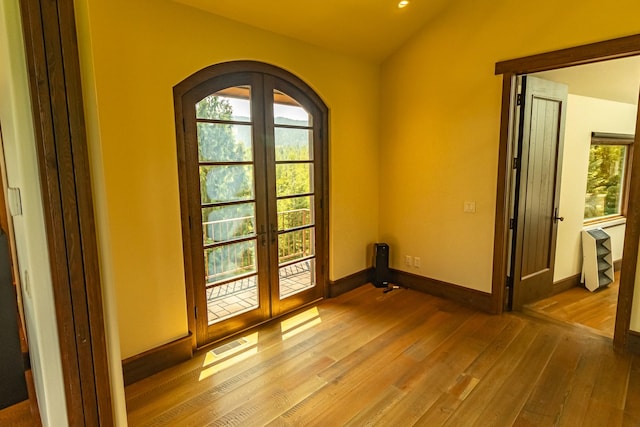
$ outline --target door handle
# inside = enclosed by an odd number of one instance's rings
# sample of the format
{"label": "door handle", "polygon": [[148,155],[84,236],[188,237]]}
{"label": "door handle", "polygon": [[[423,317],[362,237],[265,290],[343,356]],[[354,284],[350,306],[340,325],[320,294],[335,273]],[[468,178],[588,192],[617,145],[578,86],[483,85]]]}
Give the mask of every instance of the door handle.
{"label": "door handle", "polygon": [[264,247],[265,246],[267,242],[266,241],[266,233],[264,225],[263,224],[260,228],[261,231],[256,235],[260,237],[261,243]]}
{"label": "door handle", "polygon": [[554,210],[554,214],[553,218],[554,222],[561,221],[561,222],[564,221],[564,217],[560,216],[558,216],[558,210],[557,206]]}

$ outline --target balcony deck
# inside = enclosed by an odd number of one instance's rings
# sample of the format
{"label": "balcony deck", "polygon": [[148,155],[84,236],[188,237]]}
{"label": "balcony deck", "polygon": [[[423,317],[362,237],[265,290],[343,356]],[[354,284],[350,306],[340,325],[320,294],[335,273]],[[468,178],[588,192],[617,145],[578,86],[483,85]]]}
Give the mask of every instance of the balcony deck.
{"label": "balcony deck", "polygon": [[[257,275],[207,290],[208,319],[210,324],[214,323],[255,308],[258,306]],[[280,298],[282,299],[294,294],[300,292],[313,286],[311,271],[307,268],[292,268],[293,266],[280,268]]]}

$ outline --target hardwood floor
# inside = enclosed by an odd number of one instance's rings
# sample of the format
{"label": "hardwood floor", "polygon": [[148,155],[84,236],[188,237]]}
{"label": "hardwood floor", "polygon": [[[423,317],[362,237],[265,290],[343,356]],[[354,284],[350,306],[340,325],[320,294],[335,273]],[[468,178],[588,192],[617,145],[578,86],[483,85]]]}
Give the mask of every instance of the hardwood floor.
{"label": "hardwood floor", "polygon": [[263,326],[211,351],[198,354],[194,359],[126,387],[129,424],[133,426],[202,426],[206,425],[279,426],[317,425],[321,426],[364,425],[399,426],[640,426],[640,357],[614,353],[610,340],[580,328],[565,326],[521,314],[487,315],[430,295],[402,289],[385,294],[371,286],[364,286],[337,298],[328,300],[286,319]]}
{"label": "hardwood floor", "polygon": [[523,312],[531,315],[548,317],[555,320],[573,324],[580,327],[588,328],[593,332],[613,339],[618,296],[620,271],[615,273],[615,280],[606,288],[592,292],[582,287],[574,287],[558,294],[527,305],[523,308]]}

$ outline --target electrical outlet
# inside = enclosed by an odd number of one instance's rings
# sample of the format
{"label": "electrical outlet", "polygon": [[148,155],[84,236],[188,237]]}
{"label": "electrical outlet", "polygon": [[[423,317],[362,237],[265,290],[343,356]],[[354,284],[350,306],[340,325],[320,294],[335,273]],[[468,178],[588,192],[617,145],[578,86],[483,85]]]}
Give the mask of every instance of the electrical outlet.
{"label": "electrical outlet", "polygon": [[410,255],[406,255],[405,258],[405,263],[406,265],[411,266],[412,264],[412,257]]}
{"label": "electrical outlet", "polygon": [[414,257],[413,263],[414,265],[414,267],[419,268],[421,265],[421,261],[420,257]]}

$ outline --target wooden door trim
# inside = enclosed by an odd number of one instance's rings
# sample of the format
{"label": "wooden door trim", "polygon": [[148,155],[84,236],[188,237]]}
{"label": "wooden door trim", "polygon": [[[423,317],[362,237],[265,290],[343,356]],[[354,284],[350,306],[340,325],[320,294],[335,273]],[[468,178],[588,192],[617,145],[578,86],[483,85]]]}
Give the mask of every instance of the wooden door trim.
{"label": "wooden door trim", "polygon": [[499,151],[498,156],[498,169],[494,237],[494,248],[492,278],[492,299],[491,308],[494,313],[502,313],[506,302],[506,297],[505,293],[509,251],[510,199],[510,194],[512,190],[510,162],[513,156],[511,143],[514,117],[513,119],[511,104],[515,96],[516,86],[515,81],[516,77],[514,73],[507,73],[503,75],[502,90]]}
{"label": "wooden door trim", "polygon": [[526,74],[591,63],[640,55],[640,34],[569,48],[498,62],[495,66],[495,74]]}
{"label": "wooden door trim", "polygon": [[45,223],[64,381],[68,420],[70,425],[113,425],[113,419],[108,360],[105,338],[101,288],[90,176],[74,9],[73,0],[21,0],[21,13],[32,103],[32,111],[45,218]]}
{"label": "wooden door trim", "polygon": [[[512,86],[514,76],[524,74],[633,56],[640,55],[640,34],[624,37],[566,49],[499,62],[495,66],[496,75],[503,74],[503,82],[496,208],[492,286],[493,306],[497,312],[502,312],[506,281],[507,258],[506,254],[509,220],[509,203],[511,155],[510,157],[511,143],[510,125],[512,105],[515,98]],[[638,248],[640,241],[640,169],[640,150],[634,150],[632,161],[636,167],[632,167],[629,190],[629,202],[625,235],[617,314],[613,343],[616,350],[626,350],[628,342],[632,303],[637,264]],[[640,131],[640,109],[636,118],[636,136]]]}

